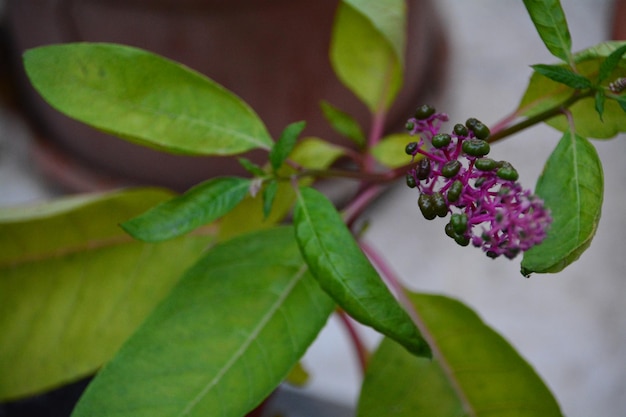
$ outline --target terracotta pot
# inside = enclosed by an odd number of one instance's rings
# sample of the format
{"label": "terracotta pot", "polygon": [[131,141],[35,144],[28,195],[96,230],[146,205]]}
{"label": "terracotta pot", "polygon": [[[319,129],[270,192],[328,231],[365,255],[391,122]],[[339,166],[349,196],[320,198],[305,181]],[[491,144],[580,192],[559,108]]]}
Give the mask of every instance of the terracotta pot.
{"label": "terracotta pot", "polygon": [[[238,171],[239,167],[232,159],[180,157],[149,150],[103,134],[70,119],[49,108],[30,87],[21,69],[21,55],[24,50],[39,45],[80,41],[102,41],[122,43],[147,49],[183,63],[209,76],[247,101],[263,119],[274,138],[290,122],[307,119],[306,134],[336,139],[319,111],[319,100],[325,99],[354,115],[363,122],[369,119],[366,108],[336,80],[331,69],[327,53],[337,0],[298,1],[288,0],[7,0],[7,16],[17,78],[30,115],[40,128],[41,135],[50,140],[44,149],[44,161],[61,149],[70,161],[80,160],[83,166],[137,183],[154,184],[183,189],[208,177]],[[403,91],[390,114],[388,128],[400,126],[425,94],[433,91],[442,71],[445,54],[444,38],[431,0],[410,0],[406,79]],[[72,171],[64,167],[55,175],[72,183]],[[85,188],[89,185],[75,183],[72,188]]]}

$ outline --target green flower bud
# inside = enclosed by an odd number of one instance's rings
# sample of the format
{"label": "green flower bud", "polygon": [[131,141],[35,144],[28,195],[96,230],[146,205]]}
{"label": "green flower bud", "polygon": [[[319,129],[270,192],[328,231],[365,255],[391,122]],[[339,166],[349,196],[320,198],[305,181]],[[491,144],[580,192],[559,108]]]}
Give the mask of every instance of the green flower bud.
{"label": "green flower bud", "polygon": [[478,139],[482,139],[483,140],[487,138],[490,134],[490,131],[488,127],[482,123],[478,121],[473,125],[473,126],[472,130],[474,134]]}
{"label": "green flower bud", "polygon": [[447,178],[451,178],[455,176],[460,171],[462,164],[457,160],[452,160],[447,162],[443,165],[443,166],[441,171],[443,176]]}
{"label": "green flower bud", "polygon": [[496,175],[500,178],[506,180],[512,181],[516,181],[519,177],[519,175],[517,171],[509,164],[505,164],[500,168],[496,171]]}
{"label": "green flower bud", "polygon": [[451,216],[450,225],[451,223],[452,227],[456,234],[460,235],[464,235],[467,231],[468,227],[468,218],[467,214],[463,213],[463,214],[456,213]]}
{"label": "green flower bud", "polygon": [[414,176],[410,173],[409,172],[406,176],[406,182],[408,187],[410,188],[414,188],[417,186],[417,182]]}
{"label": "green flower bud", "polygon": [[455,232],[452,224],[451,223],[447,223],[444,230],[445,230],[446,235],[454,239],[455,238],[457,237],[457,233]]}
{"label": "green flower bud", "polygon": [[421,120],[427,119],[435,113],[435,108],[429,105],[422,105],[416,109],[415,116],[416,119]]}
{"label": "green flower bud", "polygon": [[416,152],[418,148],[418,143],[416,142],[411,142],[406,145],[405,150],[406,154],[410,155],[414,155]]}
{"label": "green flower bud", "polygon": [[473,130],[473,128],[476,124],[480,122],[478,119],[474,118],[470,118],[466,121],[465,125],[468,129]]}
{"label": "green flower bud", "polygon": [[456,135],[461,136],[467,136],[469,132],[468,131],[468,130],[464,125],[459,123],[454,126],[453,131]]}
{"label": "green flower bud", "polygon": [[461,246],[468,246],[470,242],[470,239],[467,237],[463,235],[459,235],[461,236],[457,236],[453,239]]}
{"label": "green flower bud", "polygon": [[408,121],[405,125],[405,129],[408,131],[412,131],[415,127],[415,123]]}
{"label": "green flower bud", "polygon": [[423,193],[418,197],[418,205],[423,216],[428,220],[434,219],[437,215],[435,206],[431,196]]}
{"label": "green flower bud", "polygon": [[458,201],[463,190],[463,184],[460,180],[456,179],[452,184],[448,190],[447,195],[448,202],[454,203],[454,202]]}
{"label": "green flower bud", "polygon": [[446,217],[448,213],[448,207],[446,201],[444,197],[441,193],[437,192],[433,193],[431,197],[435,211],[436,215],[440,217]]}
{"label": "green flower bud", "polygon": [[440,133],[435,135],[432,139],[432,145],[436,148],[440,149],[445,147],[449,145],[451,141],[451,136],[447,134],[443,133]]}
{"label": "green flower bud", "polygon": [[416,173],[416,178],[419,180],[423,180],[428,178],[430,174],[431,170],[430,160],[428,158],[424,157],[418,161],[417,165],[415,169]]}
{"label": "green flower bud", "polygon": [[494,160],[489,158],[480,158],[475,161],[475,166],[478,170],[485,171],[490,171],[498,167],[499,163]]}
{"label": "green flower bud", "polygon": [[463,141],[462,148],[463,152],[471,156],[480,157],[487,155],[490,151],[490,145],[486,141],[479,139],[471,139]]}

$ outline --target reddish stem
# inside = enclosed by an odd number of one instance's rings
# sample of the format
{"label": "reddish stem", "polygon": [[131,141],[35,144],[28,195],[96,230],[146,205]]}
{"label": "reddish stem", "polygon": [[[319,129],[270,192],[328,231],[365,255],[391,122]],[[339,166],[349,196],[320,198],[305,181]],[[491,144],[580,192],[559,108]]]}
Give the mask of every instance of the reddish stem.
{"label": "reddish stem", "polygon": [[353,345],[353,347],[357,355],[361,372],[361,375],[364,375],[367,365],[370,354],[358,333],[356,328],[350,317],[343,309],[337,308],[336,312],[341,321],[348,332]]}

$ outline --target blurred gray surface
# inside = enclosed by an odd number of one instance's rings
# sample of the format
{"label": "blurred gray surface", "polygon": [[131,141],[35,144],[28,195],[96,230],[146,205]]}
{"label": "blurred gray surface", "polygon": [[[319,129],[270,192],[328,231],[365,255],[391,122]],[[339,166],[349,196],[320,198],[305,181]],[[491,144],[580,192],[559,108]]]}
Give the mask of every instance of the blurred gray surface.
{"label": "blurred gray surface", "polygon": [[[580,260],[558,275],[537,275],[525,280],[519,273],[519,261],[490,260],[473,248],[459,248],[443,234],[443,222],[423,220],[417,208],[415,193],[402,186],[395,187],[368,214],[373,223],[367,234],[368,241],[382,252],[409,286],[416,290],[446,294],[461,299],[477,311],[485,321],[502,333],[536,369],[559,399],[565,414],[571,417],[626,416],[626,306],[623,301],[626,294],[626,257],[624,251],[626,240],[626,198],[622,190],[626,180],[626,165],[622,162],[626,149],[626,136],[614,140],[593,142],[604,164],[606,193],[602,220],[591,247]],[[520,0],[440,0],[438,4],[447,23],[451,39],[451,72],[448,82],[448,95],[438,108],[450,114],[453,123],[474,116],[490,125],[515,109],[531,73],[530,64],[554,62],[539,40]],[[312,375],[308,392],[350,407],[356,402],[360,376],[348,342],[334,317],[304,360]],[[37,200],[54,194],[32,168],[28,153],[31,130],[10,110],[0,106],[0,204],[4,205]],[[512,162],[520,172],[520,180],[526,187],[533,187],[545,160],[560,138],[560,133],[541,125],[492,147],[492,154]],[[575,51],[605,40],[607,35],[611,0],[561,0],[569,20]],[[379,337],[362,328],[365,337],[373,346]],[[301,416],[322,415],[310,409]]]}

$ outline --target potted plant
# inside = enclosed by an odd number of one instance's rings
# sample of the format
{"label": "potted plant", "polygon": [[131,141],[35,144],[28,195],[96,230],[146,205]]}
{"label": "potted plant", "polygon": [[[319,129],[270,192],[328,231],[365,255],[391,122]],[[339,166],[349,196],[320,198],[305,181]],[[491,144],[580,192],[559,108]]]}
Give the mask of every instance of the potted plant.
{"label": "potted plant", "polygon": [[[179,195],[153,189],[137,189],[63,199],[43,206],[2,212],[2,326],[5,336],[0,390],[5,398],[16,398],[80,377],[102,367],[74,409],[74,415],[244,415],[263,401],[288,376],[333,311],[342,317],[350,330],[353,318],[386,336],[375,352],[367,352],[357,335],[350,333],[366,374],[356,415],[482,415],[485,410],[502,415],[561,415],[559,405],[541,379],[513,348],[466,306],[452,298],[408,291],[377,251],[361,238],[366,226],[360,216],[393,180],[403,179],[418,202],[417,214],[434,221],[442,219],[442,231],[458,245],[479,247],[489,258],[522,258],[522,274],[558,272],[576,260],[590,244],[600,217],[603,183],[601,163],[588,137],[610,137],[625,129],[626,44],[612,41],[573,54],[566,20],[558,1],[524,2],[541,38],[560,64],[532,66],[535,72],[516,112],[491,128],[470,115],[463,121],[449,121],[445,113],[423,104],[407,119],[405,134],[383,136],[384,120],[402,81],[404,4],[354,1],[340,3],[333,34],[330,57],[339,78],[367,106],[372,116],[367,135],[349,114],[327,102],[322,106],[332,127],[355,142],[356,150],[315,138],[300,138],[306,122],[293,121],[274,139],[255,112],[238,97],[200,74],[144,50],[113,44],[72,44],[37,48],[25,54],[25,65],[33,85],[54,107],[84,122],[132,141],[171,151],[200,154],[231,153],[250,175],[212,178]],[[502,159],[492,143],[543,121],[564,132],[555,150],[546,150],[547,164],[533,193],[518,183],[518,168]],[[353,179],[358,186],[341,213],[313,184],[319,179]],[[264,165],[236,156],[256,147],[268,156]],[[339,156],[354,162],[345,168],[331,165]]]}

